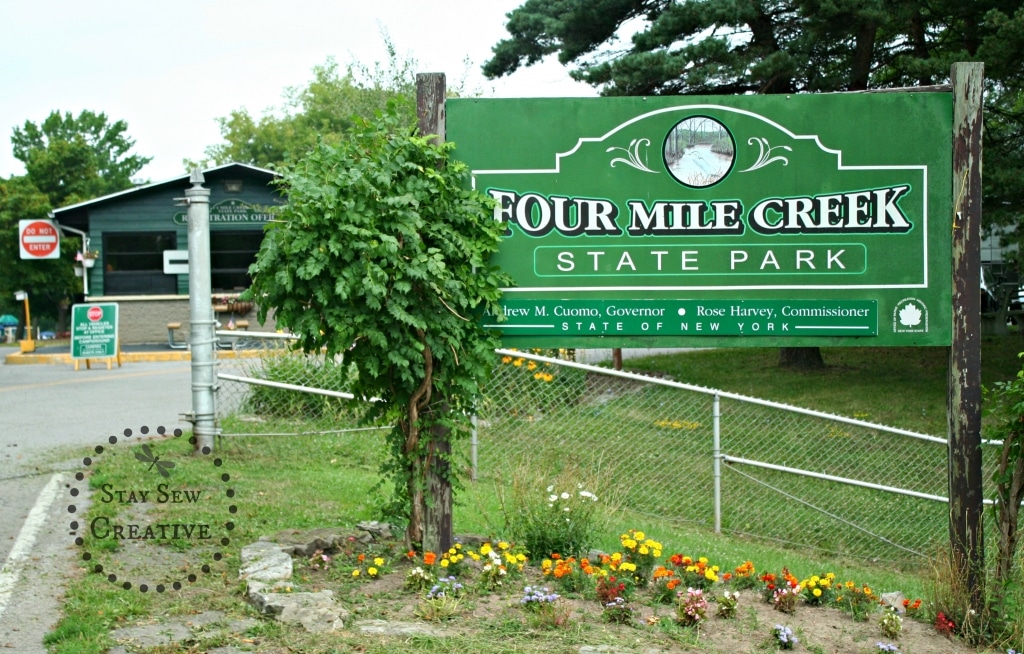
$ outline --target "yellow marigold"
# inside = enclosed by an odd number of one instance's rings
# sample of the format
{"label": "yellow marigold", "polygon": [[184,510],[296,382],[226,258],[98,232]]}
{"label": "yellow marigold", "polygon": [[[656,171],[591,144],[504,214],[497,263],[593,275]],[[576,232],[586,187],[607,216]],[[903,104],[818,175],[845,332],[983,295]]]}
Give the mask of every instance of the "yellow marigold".
{"label": "yellow marigold", "polygon": [[536,362],[531,360],[527,364],[527,369],[531,371],[536,369],[538,367],[537,366]]}
{"label": "yellow marigold", "polygon": [[507,542],[503,541],[499,541],[498,545],[499,549],[505,550],[509,549],[510,545]]}
{"label": "yellow marigold", "polygon": [[383,566],[385,562],[383,558],[381,557],[376,557],[374,560],[374,564],[377,566]]}
{"label": "yellow marigold", "polygon": [[440,562],[440,564],[442,568],[446,568],[448,567],[450,562],[449,559],[445,558]]}
{"label": "yellow marigold", "polygon": [[503,364],[507,364],[511,362],[513,357],[506,355],[504,357],[503,355],[502,360],[501,360]]}
{"label": "yellow marigold", "polygon": [[515,557],[517,563],[524,563],[526,562],[526,558],[525,554],[521,553],[517,553]]}
{"label": "yellow marigold", "polygon": [[481,555],[487,555],[492,549],[491,544],[489,543],[483,543],[480,548],[480,551],[479,549]]}
{"label": "yellow marigold", "polygon": [[713,582],[718,582],[718,577],[712,569],[707,569],[704,574],[705,578]]}
{"label": "yellow marigold", "polygon": [[368,574],[371,576],[376,576],[378,573],[378,569],[375,567],[370,566],[367,570]]}
{"label": "yellow marigold", "polygon": [[633,537],[637,540],[643,540],[646,538],[644,532],[640,531],[635,531],[633,535]]}
{"label": "yellow marigold", "polygon": [[352,575],[354,577],[358,577],[360,574],[360,570],[356,569],[357,570],[353,570]]}
{"label": "yellow marigold", "polygon": [[519,358],[512,362],[515,367],[521,367],[525,359]]}
{"label": "yellow marigold", "polygon": [[812,592],[812,594],[816,597],[821,597],[823,591],[819,588],[815,587]]}
{"label": "yellow marigold", "polygon": [[638,550],[639,554],[643,555],[647,555],[650,553],[650,549],[645,545],[641,545]]}

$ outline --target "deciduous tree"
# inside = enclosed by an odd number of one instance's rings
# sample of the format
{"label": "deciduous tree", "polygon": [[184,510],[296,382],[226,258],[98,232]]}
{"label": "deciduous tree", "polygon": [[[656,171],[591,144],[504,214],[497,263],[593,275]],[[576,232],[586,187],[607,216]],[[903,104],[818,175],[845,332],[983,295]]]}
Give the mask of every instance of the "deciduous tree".
{"label": "deciduous tree", "polygon": [[133,183],[132,178],[152,159],[131,153],[135,141],[127,136],[127,123],[122,120],[110,122],[106,114],[83,110],[77,117],[68,112],[54,111],[39,125],[27,120],[22,128],[14,128],[12,137],[13,153],[25,166],[28,177],[36,188],[46,195],[53,207],[61,207],[130,188]]}
{"label": "deciduous tree", "polygon": [[385,471],[390,475],[408,521],[407,542],[418,545],[424,538],[427,463],[445,454],[431,448],[436,438],[456,439],[466,434],[482,380],[490,371],[497,339],[482,328],[473,314],[485,308],[497,313],[500,288],[509,281],[487,263],[500,238],[501,225],[493,220],[491,200],[467,187],[465,166],[449,160],[452,144],[433,145],[428,137],[413,132],[406,118],[410,109],[390,105],[373,123],[359,119],[336,144],[321,142],[302,160],[284,169],[283,188],[289,200],[276,222],[270,224],[255,263],[251,293],[258,303],[261,319],[273,311],[278,322],[298,335],[300,348],[343,357],[359,371],[354,393],[365,402],[375,398],[369,417],[396,424],[388,437],[390,457]]}

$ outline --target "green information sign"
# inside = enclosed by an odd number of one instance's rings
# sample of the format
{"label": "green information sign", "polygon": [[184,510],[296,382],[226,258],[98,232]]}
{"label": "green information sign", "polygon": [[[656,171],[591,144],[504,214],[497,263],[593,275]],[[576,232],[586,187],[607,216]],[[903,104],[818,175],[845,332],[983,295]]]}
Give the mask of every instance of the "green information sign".
{"label": "green information sign", "polygon": [[118,305],[114,303],[94,303],[90,304],[77,304],[72,306],[71,359],[82,359],[116,357],[118,349]]}
{"label": "green information sign", "polygon": [[950,92],[771,96],[447,100],[447,138],[456,143],[456,157],[469,164],[475,187],[495,199],[494,217],[506,225],[505,238],[494,261],[515,279],[504,295],[504,317],[484,316],[484,322],[503,331],[503,345],[519,347],[946,345],[951,344],[952,98]]}
{"label": "green information sign", "polygon": [[[274,215],[268,208],[250,204],[238,199],[229,199],[211,205],[209,211],[209,220],[211,224],[264,224],[274,219]],[[187,225],[187,212],[178,212],[173,215],[172,219],[175,224],[182,225]]]}

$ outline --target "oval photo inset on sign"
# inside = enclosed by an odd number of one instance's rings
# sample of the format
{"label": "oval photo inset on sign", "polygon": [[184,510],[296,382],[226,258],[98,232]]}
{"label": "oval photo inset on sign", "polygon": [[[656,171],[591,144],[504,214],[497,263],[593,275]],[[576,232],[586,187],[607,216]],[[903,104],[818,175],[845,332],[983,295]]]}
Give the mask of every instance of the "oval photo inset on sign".
{"label": "oval photo inset on sign", "polygon": [[665,164],[672,177],[685,186],[692,188],[705,188],[715,185],[730,172],[735,162],[735,142],[729,130],[721,123],[713,118],[705,116],[692,116],[677,123],[666,137],[663,150]]}

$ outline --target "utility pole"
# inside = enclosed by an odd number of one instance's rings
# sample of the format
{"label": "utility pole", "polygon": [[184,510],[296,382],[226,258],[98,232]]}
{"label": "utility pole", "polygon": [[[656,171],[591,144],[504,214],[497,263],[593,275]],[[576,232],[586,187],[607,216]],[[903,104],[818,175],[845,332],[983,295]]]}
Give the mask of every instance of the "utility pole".
{"label": "utility pole", "polygon": [[196,450],[206,453],[213,450],[216,432],[215,419],[215,362],[214,358],[215,336],[215,322],[211,297],[212,293],[209,228],[209,204],[210,190],[203,187],[204,178],[200,169],[194,168],[190,176],[191,187],[186,189],[184,201],[187,206],[187,228],[189,263],[189,289],[192,410],[188,420],[192,422]]}

